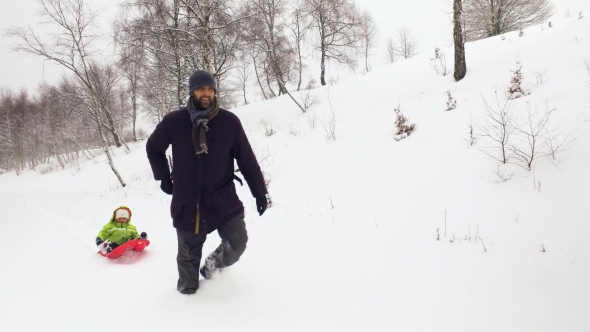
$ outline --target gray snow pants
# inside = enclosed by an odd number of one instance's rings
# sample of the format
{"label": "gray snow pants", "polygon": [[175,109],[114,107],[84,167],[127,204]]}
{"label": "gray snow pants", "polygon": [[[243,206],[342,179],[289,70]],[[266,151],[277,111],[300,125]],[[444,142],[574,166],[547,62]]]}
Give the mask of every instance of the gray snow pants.
{"label": "gray snow pants", "polygon": [[[182,231],[177,229],[178,248],[177,261],[179,276],[177,287],[178,290],[185,288],[193,288],[197,289],[199,286],[199,269],[202,256],[202,250],[207,234],[195,234],[191,232]],[[237,262],[246,249],[246,245],[248,238],[244,220],[244,214],[242,213],[233,218],[228,221],[218,229],[218,233],[221,239],[221,244],[208,256],[207,261],[211,260],[216,269],[227,267]]]}

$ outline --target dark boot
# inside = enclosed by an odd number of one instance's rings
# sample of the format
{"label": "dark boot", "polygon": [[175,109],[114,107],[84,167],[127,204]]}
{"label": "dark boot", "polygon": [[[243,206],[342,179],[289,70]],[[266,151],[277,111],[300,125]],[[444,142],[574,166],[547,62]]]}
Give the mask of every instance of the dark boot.
{"label": "dark boot", "polygon": [[182,294],[189,295],[195,294],[198,288],[181,288],[177,290]]}
{"label": "dark boot", "polygon": [[218,270],[220,265],[219,263],[220,259],[220,255],[222,254],[221,246],[219,246],[214,252],[209,255],[205,261],[204,265],[200,268],[200,274],[206,279],[210,279],[212,274],[217,270]]}
{"label": "dark boot", "polygon": [[212,275],[215,271],[220,270],[237,262],[245,250],[248,239],[244,221],[244,214],[241,214],[231,219],[218,228],[218,233],[222,240],[220,245],[208,256],[200,270],[201,275],[206,279],[210,279]]}

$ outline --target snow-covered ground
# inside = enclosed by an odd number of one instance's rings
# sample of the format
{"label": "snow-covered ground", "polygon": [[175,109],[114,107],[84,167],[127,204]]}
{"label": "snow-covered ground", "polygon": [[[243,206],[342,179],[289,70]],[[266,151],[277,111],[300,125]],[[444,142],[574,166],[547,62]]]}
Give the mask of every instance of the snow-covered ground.
{"label": "snow-covered ground", "polygon": [[[318,100],[305,115],[286,96],[233,110],[242,120],[268,179],[273,206],[260,218],[247,186],[237,189],[247,209],[248,249],[238,263],[203,283],[195,296],[180,295],[176,290],[176,239],[169,215],[170,197],[161,192],[153,179],[145,153],[145,141],[131,145],[131,153],[115,150],[115,163],[129,185],[122,189],[102,156],[62,170],[45,165],[21,174],[0,174],[0,329],[4,331],[95,331],[116,330],[167,331],[181,330],[224,331],[590,331],[590,210],[586,204],[590,195],[590,127],[590,76],[583,61],[590,58],[590,17],[553,20],[553,27],[531,26],[520,38],[516,32],[467,44],[468,76],[457,84],[450,75],[438,76],[431,67],[427,53],[312,92]],[[513,112],[525,116],[528,102],[532,109],[557,108],[558,116],[553,120],[578,140],[555,160],[539,159],[532,172],[515,165],[500,166],[499,171],[514,174],[509,181],[499,184],[498,163],[468,143],[470,121],[481,123],[484,99],[491,102],[496,88],[502,96],[518,60],[523,65],[524,85],[532,94],[514,101]],[[95,236],[118,205],[130,205],[137,230],[148,232],[152,244],[141,254],[129,252],[115,261],[96,255]],[[418,128],[406,140],[394,141],[394,108],[398,105]],[[205,244],[204,255],[218,246],[219,237],[213,233]],[[457,109],[446,112],[446,90],[457,99]],[[335,115],[335,140],[326,139],[326,127]],[[446,48],[448,67],[452,69],[452,50]],[[271,126],[275,135],[265,135]]]}

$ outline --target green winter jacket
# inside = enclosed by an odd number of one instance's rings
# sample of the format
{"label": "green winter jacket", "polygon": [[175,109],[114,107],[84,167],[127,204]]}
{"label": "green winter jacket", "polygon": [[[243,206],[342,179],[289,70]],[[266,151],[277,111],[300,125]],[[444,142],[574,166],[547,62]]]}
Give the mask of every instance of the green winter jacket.
{"label": "green winter jacket", "polygon": [[[135,226],[131,224],[131,210],[125,206],[121,206],[114,210],[110,220],[103,228],[99,233],[97,237],[105,241],[115,242],[120,245],[130,240],[140,237]],[[130,218],[127,223],[120,223],[116,222],[115,217],[115,212],[120,209],[127,209],[129,212]]]}

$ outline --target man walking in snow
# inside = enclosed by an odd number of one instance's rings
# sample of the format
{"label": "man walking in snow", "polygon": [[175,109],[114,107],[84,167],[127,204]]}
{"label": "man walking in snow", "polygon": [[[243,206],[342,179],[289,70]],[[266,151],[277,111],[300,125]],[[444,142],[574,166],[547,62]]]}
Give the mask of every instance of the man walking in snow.
{"label": "man walking in snow", "polygon": [[[199,270],[202,253],[202,248],[208,234],[217,229],[222,241],[219,247],[209,255],[200,271],[204,278],[209,279],[214,271],[231,265],[238,261],[246,247],[247,235],[244,220],[244,208],[236,193],[234,182],[234,158],[255,199],[259,216],[265,212],[267,205],[267,191],[262,173],[239,119],[232,113],[219,107],[215,79],[207,71],[197,70],[189,77],[189,97],[185,107],[165,115],[147,141],[146,150],[155,180],[161,180],[160,188],[167,194],[172,195],[171,208],[171,216],[177,232],[178,246],[177,262],[179,275],[177,290],[183,294],[194,294],[199,286]],[[165,152],[172,144],[172,173],[170,170]]]}

